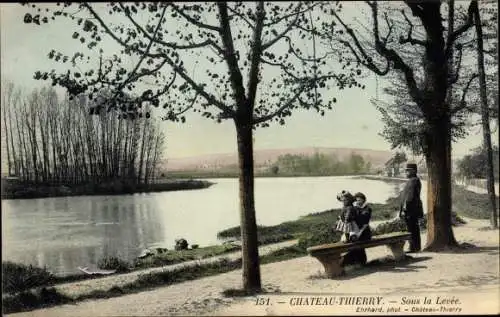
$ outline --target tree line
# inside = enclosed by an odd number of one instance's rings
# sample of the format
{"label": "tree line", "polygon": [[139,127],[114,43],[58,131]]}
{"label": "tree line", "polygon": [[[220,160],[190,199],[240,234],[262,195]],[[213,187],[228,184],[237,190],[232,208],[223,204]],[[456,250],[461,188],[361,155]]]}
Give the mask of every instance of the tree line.
{"label": "tree line", "polygon": [[[473,153],[466,155],[461,159],[457,163],[457,176],[461,178],[468,179],[480,178],[485,179],[487,176],[487,150],[483,147],[478,147],[473,150]],[[498,146],[493,146],[492,150],[493,154],[493,164],[494,176],[496,180],[498,180],[499,170],[499,150]]]}
{"label": "tree line", "polygon": [[132,120],[114,112],[99,111],[89,116],[89,110],[92,103],[86,95],[81,95],[77,98],[59,98],[54,88],[44,88],[25,94],[12,83],[6,83],[2,91],[3,142],[7,160],[7,169],[9,176],[15,176],[23,181],[38,184],[83,184],[93,182],[104,182],[119,179],[125,179],[132,184],[146,184],[155,176],[156,166],[162,155],[162,151],[165,141],[165,135],[160,129],[156,120],[144,117]]}
{"label": "tree line", "polygon": [[340,160],[334,155],[329,155],[317,152],[311,155],[294,155],[290,154],[280,155],[271,168],[271,170],[274,174],[285,173],[299,174],[316,175],[340,175],[357,174],[369,172],[371,169],[371,162],[365,160],[363,156],[353,153],[345,160]]}

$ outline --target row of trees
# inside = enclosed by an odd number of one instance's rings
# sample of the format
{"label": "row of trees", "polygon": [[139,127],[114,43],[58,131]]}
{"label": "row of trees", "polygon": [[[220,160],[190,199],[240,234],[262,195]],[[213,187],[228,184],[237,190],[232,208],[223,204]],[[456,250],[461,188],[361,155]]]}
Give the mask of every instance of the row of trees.
{"label": "row of trees", "polygon": [[294,173],[310,175],[341,175],[365,173],[369,172],[371,169],[371,162],[367,161],[360,154],[353,153],[345,160],[341,161],[334,155],[329,155],[317,152],[312,155],[296,155],[288,154],[279,156],[276,162],[272,167],[272,171],[290,173]]}
{"label": "row of trees", "polygon": [[408,160],[407,159],[406,153],[402,152],[397,152],[385,163],[385,167],[387,171],[389,177],[397,177],[400,175],[401,165]]}
{"label": "row of trees", "polygon": [[146,183],[154,176],[156,165],[161,157],[165,139],[164,133],[160,130],[156,121],[147,119],[127,120],[112,112],[101,111],[93,115],[88,115],[91,103],[85,94],[71,100],[67,97],[61,101],[54,89],[44,88],[25,95],[11,83],[3,85],[2,95],[3,139],[6,152],[8,175],[18,177],[22,180],[37,183],[78,184],[107,181],[118,178],[126,179],[133,184]]}
{"label": "row of trees", "polygon": [[[483,147],[478,147],[474,149],[472,154],[466,155],[461,159],[457,163],[457,177],[464,179],[472,179],[477,178],[486,179],[488,172],[488,155],[486,149]],[[499,150],[498,146],[494,146],[492,150],[493,154],[493,162],[494,178],[498,181],[499,169]]]}

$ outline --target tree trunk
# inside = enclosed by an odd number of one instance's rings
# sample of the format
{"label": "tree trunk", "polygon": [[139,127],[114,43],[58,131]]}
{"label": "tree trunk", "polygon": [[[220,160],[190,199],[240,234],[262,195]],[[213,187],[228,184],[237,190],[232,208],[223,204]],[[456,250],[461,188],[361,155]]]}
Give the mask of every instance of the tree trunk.
{"label": "tree trunk", "polygon": [[487,189],[491,207],[490,223],[493,228],[498,228],[497,213],[494,179],[493,162],[493,154],[491,142],[491,132],[489,122],[489,114],[487,100],[486,82],[484,65],[483,44],[483,35],[479,10],[478,6],[475,6],[474,14],[474,18],[477,37],[477,60],[480,88],[481,110],[482,131],[483,137],[483,147],[486,151],[487,157],[486,175],[487,181]]}
{"label": "tree trunk", "polygon": [[428,172],[427,189],[427,243],[424,249],[427,251],[440,251],[458,246],[454,236],[451,224],[451,196],[452,192],[451,181],[451,151],[450,118],[444,114],[441,120],[434,120],[430,122],[426,137],[426,148],[425,155]]}
{"label": "tree trunk", "polygon": [[5,96],[3,101],[4,103],[2,107],[3,112],[2,112],[4,132],[5,132],[6,147],[7,155],[7,163],[8,173],[7,171],[8,176],[12,176],[12,164],[10,152],[9,137],[9,130],[11,131],[7,124],[7,118],[6,111],[7,107],[11,107],[10,103],[6,103],[6,99]]}
{"label": "tree trunk", "polygon": [[253,155],[252,126],[243,124],[236,122],[238,151],[239,173],[240,220],[242,241],[243,281],[243,289],[250,291],[261,291],[261,286],[258,249],[258,241],[256,219],[254,197],[254,178]]}

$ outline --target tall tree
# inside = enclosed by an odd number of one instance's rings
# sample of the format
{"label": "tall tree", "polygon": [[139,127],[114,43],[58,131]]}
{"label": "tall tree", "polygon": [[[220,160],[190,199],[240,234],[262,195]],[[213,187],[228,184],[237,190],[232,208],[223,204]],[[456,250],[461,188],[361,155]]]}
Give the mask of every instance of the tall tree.
{"label": "tall tree", "polygon": [[[421,115],[424,128],[420,135],[422,150],[424,154],[428,171],[427,195],[428,203],[428,229],[426,251],[437,251],[457,246],[451,225],[451,161],[452,115],[450,104],[447,98],[450,87],[457,82],[459,76],[450,66],[457,40],[473,26],[472,14],[477,2],[473,1],[469,4],[466,21],[455,30],[450,22],[446,31],[442,14],[442,1],[419,2],[415,1],[404,1],[405,5],[400,11],[405,23],[401,23],[385,12],[383,26],[380,22],[379,3],[367,0],[371,15],[371,39],[364,42],[359,32],[347,24],[339,14],[334,13],[334,17],[344,28],[348,38],[341,40],[357,64],[365,67],[380,76],[385,76],[393,69],[402,74],[408,93]],[[403,53],[408,47],[421,53],[421,66],[404,59]],[[455,16],[453,0],[447,4],[448,18]],[[396,3],[384,4],[393,8]],[[414,18],[409,18],[408,9]]]}
{"label": "tall tree", "polygon": [[[319,44],[314,34],[319,19],[326,18],[326,2],[303,2],[283,3],[214,2],[201,4],[153,3],[109,3],[102,7],[89,3],[76,4],[79,13],[70,14],[65,10],[72,4],[64,4],[64,8],[55,10],[48,16],[25,14],[24,22],[39,23],[50,22],[49,18],[68,17],[78,23],[71,35],[92,50],[105,38],[113,40],[120,48],[122,54],[134,56],[138,62],[130,71],[124,67],[121,57],[115,54],[109,59],[100,58],[99,65],[83,74],[77,70],[59,75],[54,72],[37,72],[34,77],[51,79],[53,83],[66,87],[73,96],[86,91],[92,93],[105,85],[115,92],[105,104],[126,113],[145,104],[160,105],[160,100],[170,120],[185,121],[184,112],[191,110],[216,121],[232,120],[236,129],[239,168],[239,188],[243,268],[243,287],[248,290],[261,290],[254,196],[253,128],[267,125],[273,121],[283,124],[296,108],[312,109],[322,114],[337,100],[332,96],[330,84],[331,80],[341,89],[349,85],[362,87],[356,80],[356,70],[348,65],[343,69],[336,63],[328,63],[330,56]],[[139,97],[129,101],[123,100],[124,91],[143,89]],[[65,55],[54,50],[48,56],[63,61]],[[205,67],[205,73],[194,74],[194,65]],[[73,61],[86,58],[82,52],[75,52]],[[145,88],[146,79],[155,86],[156,90]],[[325,98],[321,95],[329,91]]]}
{"label": "tall tree", "polygon": [[493,155],[491,139],[490,121],[488,107],[486,79],[484,61],[483,31],[482,29],[481,18],[478,5],[475,5],[473,11],[475,28],[477,36],[477,63],[480,87],[481,113],[483,141],[483,147],[485,148],[487,156],[487,189],[491,206],[491,215],[490,220],[492,228],[497,228],[498,226],[496,201],[493,166]]}

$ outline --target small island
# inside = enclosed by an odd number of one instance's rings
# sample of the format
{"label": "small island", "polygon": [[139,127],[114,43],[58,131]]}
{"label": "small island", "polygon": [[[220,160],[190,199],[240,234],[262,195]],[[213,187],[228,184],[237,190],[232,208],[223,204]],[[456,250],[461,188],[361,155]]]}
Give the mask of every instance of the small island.
{"label": "small island", "polygon": [[164,178],[155,180],[153,183],[140,184],[129,182],[119,179],[101,183],[93,183],[73,185],[66,184],[40,183],[22,181],[12,177],[2,178],[2,186],[1,199],[22,199],[70,196],[95,195],[115,195],[156,192],[168,191],[187,190],[204,189],[216,184],[207,180],[185,179],[178,179]]}

